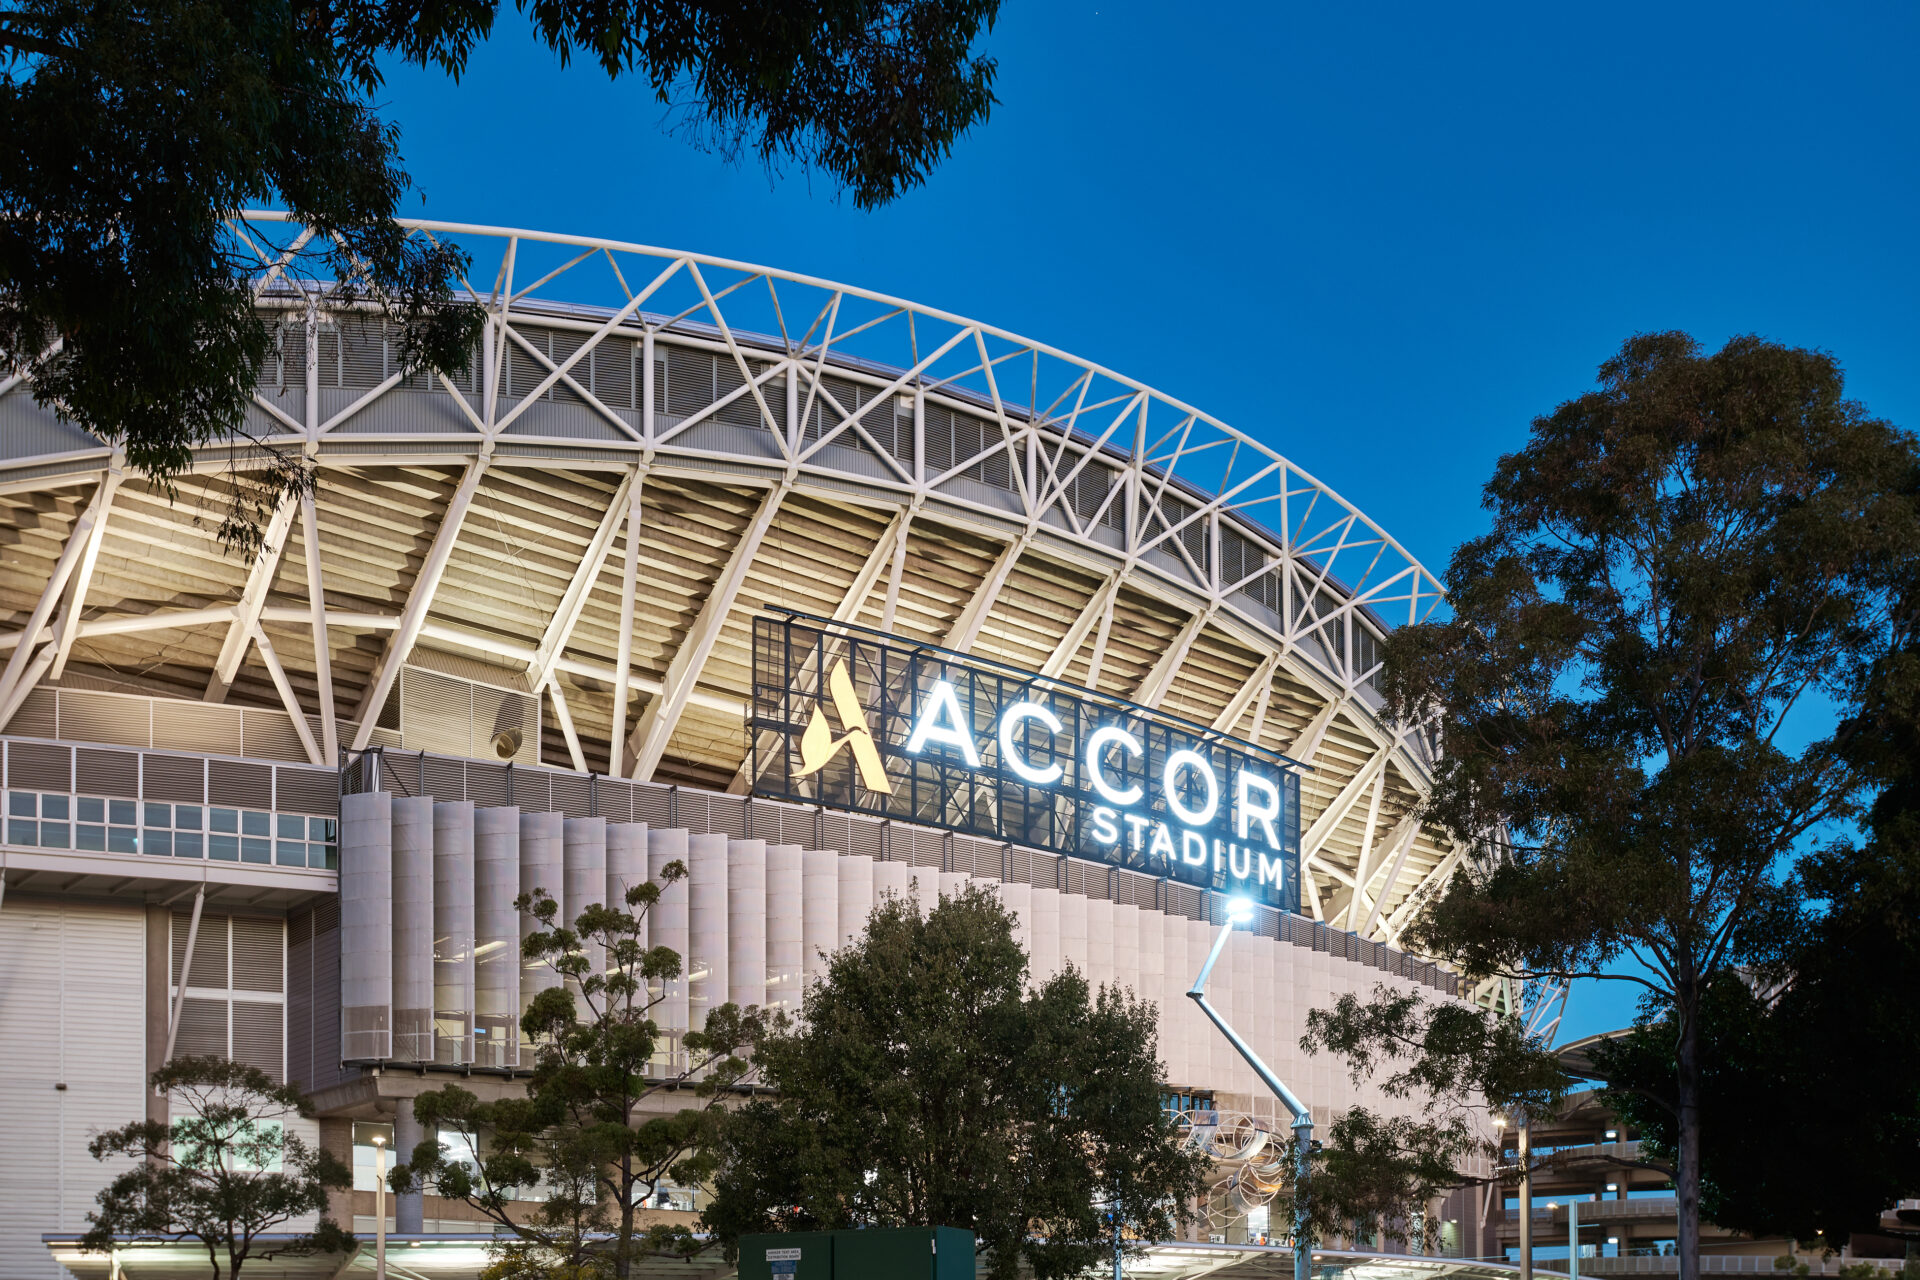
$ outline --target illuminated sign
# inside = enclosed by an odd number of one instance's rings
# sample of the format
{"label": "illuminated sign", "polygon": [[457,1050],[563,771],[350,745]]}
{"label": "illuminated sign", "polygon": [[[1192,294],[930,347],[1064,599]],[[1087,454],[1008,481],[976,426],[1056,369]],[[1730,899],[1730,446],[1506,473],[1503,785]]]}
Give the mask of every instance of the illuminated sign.
{"label": "illuminated sign", "polygon": [[1298,911],[1299,775],[1293,762],[1198,724],[1015,668],[800,614],[782,613],[754,620],[753,697],[749,718],[750,770],[756,796],[835,807],[1085,858],[1255,898],[1290,911]]}

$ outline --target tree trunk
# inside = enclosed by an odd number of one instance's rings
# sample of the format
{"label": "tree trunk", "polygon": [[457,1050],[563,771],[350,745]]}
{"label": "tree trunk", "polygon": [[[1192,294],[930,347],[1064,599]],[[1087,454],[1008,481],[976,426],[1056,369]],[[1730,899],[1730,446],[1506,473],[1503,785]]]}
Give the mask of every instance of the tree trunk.
{"label": "tree trunk", "polygon": [[1679,1280],[1699,1280],[1700,1197],[1699,1154],[1700,1145],[1698,1001],[1693,992],[1683,992],[1683,999],[1675,1004],[1681,1025],[1677,1053],[1678,1155],[1675,1181],[1678,1215]]}
{"label": "tree trunk", "polygon": [[632,1194],[634,1187],[631,1165],[631,1153],[622,1154],[619,1167],[620,1174],[617,1180],[622,1199],[619,1230],[615,1248],[614,1267],[616,1280],[630,1280],[632,1260],[635,1211]]}

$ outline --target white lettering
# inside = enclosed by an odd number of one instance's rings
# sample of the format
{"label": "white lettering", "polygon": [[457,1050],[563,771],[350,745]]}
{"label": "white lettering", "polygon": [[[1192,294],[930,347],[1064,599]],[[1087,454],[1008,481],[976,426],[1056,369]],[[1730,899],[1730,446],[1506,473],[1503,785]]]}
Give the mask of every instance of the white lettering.
{"label": "white lettering", "polygon": [[1163,858],[1171,864],[1175,859],[1175,849],[1168,829],[1164,823],[1154,823],[1152,839],[1149,849],[1149,858]]}
{"label": "white lettering", "polygon": [[1283,888],[1285,862],[1283,858],[1269,858],[1264,852],[1258,855],[1258,882],[1262,887],[1270,883],[1276,888]]}
{"label": "white lettering", "polygon": [[1143,754],[1143,747],[1135,737],[1118,725],[1105,725],[1095,730],[1088,738],[1086,757],[1091,785],[1100,796],[1115,806],[1126,807],[1138,803],[1144,793],[1139,784],[1123,789],[1115,787],[1107,778],[1102,766],[1102,757],[1108,744],[1116,744],[1135,756]]}
{"label": "white lettering", "polygon": [[1140,852],[1142,843],[1141,834],[1149,824],[1149,819],[1135,814],[1127,814],[1122,816],[1129,829],[1129,849],[1136,853]]}
{"label": "white lettering", "polygon": [[1243,880],[1251,874],[1252,850],[1235,843],[1229,845],[1229,871],[1234,878]]}
{"label": "white lettering", "polygon": [[[1217,810],[1219,795],[1218,783],[1210,763],[1196,751],[1184,749],[1169,753],[1164,766],[1162,778],[1169,810],[1186,825],[1193,827],[1205,826],[1212,820]],[[1181,798],[1176,779],[1182,769],[1194,770],[1205,780],[1206,800],[1198,809],[1188,809]]]}
{"label": "white lettering", "polygon": [[1017,729],[1028,720],[1035,720],[1045,725],[1051,734],[1057,735],[1064,728],[1061,722],[1047,707],[1031,702],[1019,702],[1009,707],[1002,716],[998,735],[1002,762],[1026,782],[1036,785],[1050,785],[1060,780],[1064,772],[1063,766],[1057,761],[1043,768],[1035,768],[1018,750],[1015,739]]}
{"label": "white lettering", "polygon": [[1111,845],[1118,842],[1120,834],[1116,821],[1118,814],[1114,810],[1103,806],[1092,809],[1092,834],[1094,839],[1101,844]]}
{"label": "white lettering", "polygon": [[1206,838],[1195,831],[1182,832],[1182,842],[1183,846],[1182,859],[1187,865],[1202,866],[1206,864],[1208,855]]}
{"label": "white lettering", "polygon": [[[1264,829],[1266,839],[1271,849],[1280,849],[1280,843],[1274,824],[1280,812],[1281,796],[1279,789],[1272,781],[1243,768],[1237,775],[1237,788],[1238,794],[1235,816],[1236,834],[1243,839],[1249,836],[1251,823],[1257,821]],[[1265,803],[1255,803],[1251,793],[1257,789],[1265,796]]]}
{"label": "white lettering", "polygon": [[929,742],[958,749],[969,768],[979,769],[981,761],[959,705],[956,692],[952,684],[944,680],[936,680],[929,688],[925,706],[904,749],[911,754],[919,754]]}

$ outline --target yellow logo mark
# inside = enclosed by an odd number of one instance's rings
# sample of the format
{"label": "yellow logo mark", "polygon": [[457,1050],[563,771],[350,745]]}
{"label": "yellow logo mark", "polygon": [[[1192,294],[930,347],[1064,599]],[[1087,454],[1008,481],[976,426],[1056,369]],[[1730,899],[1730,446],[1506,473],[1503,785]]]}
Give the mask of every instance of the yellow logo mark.
{"label": "yellow logo mark", "polygon": [[893,789],[885,773],[883,763],[844,661],[836,661],[829,674],[829,690],[836,713],[846,732],[836,739],[831,732],[822,707],[816,704],[800,742],[802,767],[795,776],[804,778],[821,770],[845,747],[850,747],[863,785],[870,791],[891,794]]}

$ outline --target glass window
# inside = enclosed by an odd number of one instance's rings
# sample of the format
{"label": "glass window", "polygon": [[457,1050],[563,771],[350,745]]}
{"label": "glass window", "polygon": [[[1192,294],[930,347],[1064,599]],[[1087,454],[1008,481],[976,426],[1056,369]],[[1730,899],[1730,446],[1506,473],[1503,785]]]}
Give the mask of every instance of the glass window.
{"label": "glass window", "polygon": [[385,1167],[390,1171],[396,1161],[392,1151],[393,1133],[391,1124],[355,1121],[353,1125],[353,1188],[357,1191],[373,1191],[377,1189],[376,1152],[373,1138],[378,1135],[386,1147]]}
{"label": "glass window", "polygon": [[277,836],[283,839],[302,840],[306,839],[306,820],[298,815],[282,814],[277,816]]}
{"label": "glass window", "polygon": [[175,831],[173,835],[173,852],[175,857],[199,858],[203,857],[203,837],[198,831]]}
{"label": "glass window", "polygon": [[105,851],[107,847],[107,829],[102,825],[81,823],[76,828],[75,848],[85,851]]}
{"label": "glass window", "polygon": [[40,847],[51,849],[67,849],[70,844],[70,825],[65,822],[51,822],[43,821],[40,825]]}
{"label": "glass window", "polygon": [[239,830],[239,814],[237,810],[228,808],[211,808],[209,812],[209,829],[214,832],[237,834]]}
{"label": "glass window", "polygon": [[145,806],[145,825],[152,827],[172,827],[171,805],[149,802]]}
{"label": "glass window", "polygon": [[46,794],[41,796],[41,818],[66,821],[70,816],[70,797],[63,794]]}
{"label": "glass window", "polygon": [[172,852],[171,831],[149,828],[145,832],[144,846],[146,854],[160,856],[170,856]]}
{"label": "glass window", "polygon": [[255,811],[241,811],[241,834],[248,836],[267,837],[271,835],[271,814]]}
{"label": "glass window", "polygon": [[77,817],[84,822],[102,823],[106,821],[106,804],[102,798],[82,796],[77,800]]}
{"label": "glass window", "polygon": [[305,843],[279,839],[276,843],[276,860],[279,865],[285,866],[306,867],[307,847]]}
{"label": "glass window", "polygon": [[33,846],[38,845],[38,828],[36,822],[10,817],[7,822],[7,842],[18,845]]}
{"label": "glass window", "polygon": [[336,831],[336,821],[331,818],[322,818],[317,817],[308,819],[308,840],[331,842],[335,839]]}
{"label": "glass window", "polygon": [[239,861],[239,836],[215,834],[208,837],[208,854],[212,859],[228,861]]}
{"label": "glass window", "polygon": [[8,794],[8,813],[10,817],[32,818],[36,816],[36,806],[37,794],[32,792],[14,791]]}
{"label": "glass window", "polygon": [[174,826],[176,830],[197,831],[202,830],[202,810],[199,806],[177,805],[174,808]]}
{"label": "glass window", "polygon": [[243,837],[241,841],[241,861],[249,863],[266,864],[271,863],[271,840],[266,838]]}
{"label": "glass window", "polygon": [[131,827],[112,826],[107,829],[108,851],[119,853],[139,853],[137,831]]}
{"label": "glass window", "polygon": [[109,822],[116,825],[133,826],[137,824],[138,806],[135,801],[128,799],[112,799],[107,802]]}

